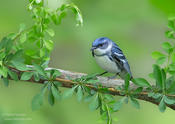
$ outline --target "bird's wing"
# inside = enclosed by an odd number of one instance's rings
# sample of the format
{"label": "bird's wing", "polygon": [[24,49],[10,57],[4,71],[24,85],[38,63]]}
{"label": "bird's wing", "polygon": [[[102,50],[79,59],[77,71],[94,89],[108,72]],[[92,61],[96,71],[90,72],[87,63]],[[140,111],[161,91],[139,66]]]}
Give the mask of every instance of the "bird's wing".
{"label": "bird's wing", "polygon": [[120,67],[124,69],[131,75],[132,75],[130,69],[130,67],[127,60],[122,51],[117,45],[114,45],[111,52],[111,55],[114,60]]}

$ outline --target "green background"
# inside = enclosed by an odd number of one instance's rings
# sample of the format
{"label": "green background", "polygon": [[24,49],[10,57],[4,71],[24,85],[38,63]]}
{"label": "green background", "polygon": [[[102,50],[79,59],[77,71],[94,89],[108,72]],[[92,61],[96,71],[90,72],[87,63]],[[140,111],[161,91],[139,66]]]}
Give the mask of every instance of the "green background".
{"label": "green background", "polygon": [[[73,15],[70,11],[65,19],[63,19],[62,24],[58,26],[54,26],[57,35],[54,38],[55,44],[53,52],[52,51],[50,66],[53,67],[79,72],[90,73],[102,72],[103,71],[95,62],[89,50],[90,50],[91,44],[96,38],[104,36],[109,37],[119,45],[128,59],[133,73],[134,77],[143,77],[148,78],[148,73],[152,71],[152,65],[154,62],[151,57],[151,53],[155,50],[160,50],[161,43],[168,40],[164,37],[164,33],[167,29],[168,17],[173,17],[175,14],[174,0],[109,0],[111,1],[103,0],[72,0],[81,10],[84,18],[84,27],[76,27],[75,24],[76,23]],[[17,82],[11,81],[9,87],[7,88],[0,82],[0,123],[7,124],[54,124],[97,124],[100,117],[98,111],[90,111],[88,108],[88,103],[81,102],[80,104],[75,97],[66,100],[58,101],[52,108],[47,102],[47,97],[45,100],[44,105],[39,111],[31,111],[31,98],[40,91],[41,85],[39,84],[34,84],[26,82]],[[123,106],[121,110],[112,116],[118,118],[113,124],[170,124],[174,123],[175,112],[168,108],[165,113],[159,112],[157,106],[147,102],[140,101],[141,105],[141,109],[139,110],[135,109],[129,104]],[[26,23],[31,26],[32,22],[29,12],[26,9],[28,1],[16,0],[0,0],[0,39],[9,33],[18,31],[20,23]],[[49,0],[49,6],[53,8],[59,6],[64,0]],[[4,120],[10,118],[18,117],[20,113],[20,118],[24,118],[24,120]]]}

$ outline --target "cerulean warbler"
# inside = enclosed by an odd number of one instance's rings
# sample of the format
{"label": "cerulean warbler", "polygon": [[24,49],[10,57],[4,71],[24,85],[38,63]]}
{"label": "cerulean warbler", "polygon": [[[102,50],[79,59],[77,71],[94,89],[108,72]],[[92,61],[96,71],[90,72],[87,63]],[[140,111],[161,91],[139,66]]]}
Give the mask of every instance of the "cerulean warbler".
{"label": "cerulean warbler", "polygon": [[92,49],[91,47],[92,54],[96,61],[98,65],[106,71],[107,72],[101,73],[104,74],[108,72],[111,73],[115,73],[115,74],[120,76],[123,80],[125,78],[126,74],[130,74],[131,78],[132,76],[132,74],[130,70],[130,67],[127,60],[122,51],[118,46],[118,45],[108,38],[104,37],[103,37],[95,40],[92,44]]}

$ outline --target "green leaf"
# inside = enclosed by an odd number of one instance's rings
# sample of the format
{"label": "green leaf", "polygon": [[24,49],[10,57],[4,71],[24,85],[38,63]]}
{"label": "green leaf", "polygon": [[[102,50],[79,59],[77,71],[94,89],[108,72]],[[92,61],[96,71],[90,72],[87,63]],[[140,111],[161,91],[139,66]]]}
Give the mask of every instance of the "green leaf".
{"label": "green leaf", "polygon": [[3,79],[4,84],[7,88],[9,84],[9,82],[8,78],[3,78]]}
{"label": "green leaf", "polygon": [[173,52],[171,58],[172,58],[172,62],[175,63],[175,52]]}
{"label": "green leaf", "polygon": [[165,34],[166,37],[172,39],[174,39],[174,34],[173,36],[174,32],[175,31],[166,31]]}
{"label": "green leaf", "polygon": [[36,64],[32,64],[34,65],[34,70],[36,70],[40,75],[45,76],[46,76],[44,69],[40,66]]}
{"label": "green leaf", "polygon": [[15,68],[21,71],[26,71],[30,69],[23,63],[18,61],[11,61],[11,62],[14,66]]}
{"label": "green leaf", "polygon": [[79,25],[82,26],[83,24],[83,20],[82,15],[79,9],[75,4],[72,3],[70,4],[65,5],[68,6],[66,7],[72,9],[72,10],[76,16],[77,24],[78,27]]}
{"label": "green leaf", "polygon": [[151,87],[151,86],[148,82],[148,81],[143,78],[136,78],[132,79],[132,81],[135,85],[143,87]]}
{"label": "green leaf", "polygon": [[167,93],[171,94],[175,94],[175,82],[174,79],[167,90]]}
{"label": "green leaf", "polygon": [[49,83],[45,83],[44,81],[44,85],[41,89],[41,92],[40,92],[43,97],[46,92],[48,88]]}
{"label": "green leaf", "polygon": [[54,98],[58,100],[59,99],[61,98],[60,94],[56,86],[53,84],[51,87],[52,95],[53,93]]}
{"label": "green leaf", "polygon": [[54,93],[50,90],[49,89],[48,100],[49,103],[52,107],[54,105],[55,101],[53,94]]}
{"label": "green leaf", "polygon": [[60,24],[59,19],[59,17],[57,13],[54,13],[51,18],[55,25],[56,23],[56,25]]}
{"label": "green leaf", "polygon": [[156,59],[156,60],[160,58],[165,57],[165,55],[157,51],[156,51],[152,53],[152,58]]}
{"label": "green leaf", "polygon": [[160,67],[157,65],[153,65],[153,70],[154,76],[156,80],[156,85],[160,86],[162,89],[162,76]]}
{"label": "green leaf", "polygon": [[4,67],[6,66],[1,66],[0,69],[0,75],[1,75],[6,78],[8,73],[8,68]]}
{"label": "green leaf", "polygon": [[135,108],[140,109],[140,104],[139,103],[135,98],[131,97],[130,96],[131,103]]}
{"label": "green leaf", "polygon": [[129,83],[131,76],[130,78],[130,74],[127,74],[125,77],[125,90],[128,90],[129,85],[130,81]]}
{"label": "green leaf", "polygon": [[13,80],[18,81],[19,79],[18,78],[18,74],[17,76],[16,72],[14,72],[9,69],[8,68],[8,73]]}
{"label": "green leaf", "polygon": [[27,80],[31,79],[32,75],[33,77],[33,72],[23,72],[21,76],[21,80]]}
{"label": "green leaf", "polygon": [[61,87],[62,85],[63,84],[57,81],[53,81],[54,85],[57,87]]}
{"label": "green leaf", "polygon": [[92,100],[93,98],[93,96],[89,95],[84,98],[84,102],[88,102]]}
{"label": "green leaf", "polygon": [[53,29],[47,29],[46,31],[52,38],[55,34],[55,33]]}
{"label": "green leaf", "polygon": [[168,23],[168,28],[172,29],[173,31],[175,29],[174,22],[173,20],[169,20]]}
{"label": "green leaf", "polygon": [[153,73],[149,73],[149,75],[148,76],[153,79],[155,79],[154,74]]}
{"label": "green leaf", "polygon": [[171,48],[172,47],[170,43],[169,42],[165,42],[162,44],[162,48],[165,50],[167,50]]}
{"label": "green leaf", "polygon": [[124,102],[127,98],[126,96],[122,98],[114,104],[113,110],[116,111],[120,110],[120,109],[122,106]]}
{"label": "green leaf", "polygon": [[36,110],[40,109],[41,105],[42,107],[43,101],[43,95],[39,94],[38,94],[34,96],[32,100],[32,110]]}
{"label": "green leaf", "polygon": [[166,96],[164,96],[164,102],[170,105],[175,104],[175,99],[171,99]]}
{"label": "green leaf", "polygon": [[77,100],[80,102],[82,100],[83,96],[83,94],[81,86],[78,87],[77,96]]}
{"label": "green leaf", "polygon": [[95,83],[101,82],[97,79],[98,80],[90,79],[92,80],[89,80],[85,83],[93,84],[97,84]]}
{"label": "green leaf", "polygon": [[23,43],[26,41],[27,37],[26,33],[24,33],[20,35],[20,42]]}
{"label": "green leaf", "polygon": [[162,87],[164,91],[166,87],[166,73],[164,69],[161,69],[161,73],[162,77],[161,75],[162,79]]}
{"label": "green leaf", "polygon": [[90,110],[96,110],[98,108],[99,104],[99,99],[98,95],[95,95],[95,96],[92,101],[89,105]]}
{"label": "green leaf", "polygon": [[40,79],[40,78],[39,74],[35,72],[34,75],[34,79],[35,81],[39,81]]}
{"label": "green leaf", "polygon": [[77,85],[72,88],[65,91],[64,90],[63,97],[64,98],[68,98],[72,96],[74,92],[74,91],[77,87],[79,85]]}
{"label": "green leaf", "polygon": [[166,105],[164,101],[164,97],[163,96],[159,104],[159,108],[160,112],[164,112],[166,109]]}
{"label": "green leaf", "polygon": [[156,62],[156,63],[160,65],[165,63],[166,59],[166,57],[161,57],[157,59]]}
{"label": "green leaf", "polygon": [[62,74],[61,73],[59,70],[51,70],[51,74],[54,79],[57,77],[58,77]]}
{"label": "green leaf", "polygon": [[142,93],[143,87],[138,87],[137,89],[133,91],[133,94],[139,94],[141,91]]}
{"label": "green leaf", "polygon": [[64,11],[60,13],[58,19],[58,24],[61,24],[63,18],[66,17],[66,11],[65,13]]}
{"label": "green leaf", "polygon": [[151,97],[155,99],[158,99],[163,96],[161,95],[163,94],[157,93],[150,92],[149,94],[148,92],[148,97]]}
{"label": "green leaf", "polygon": [[175,63],[171,64],[169,66],[169,71],[175,71]]}
{"label": "green leaf", "polygon": [[24,31],[26,27],[26,25],[24,24],[20,24],[20,28],[19,31],[20,33]]}

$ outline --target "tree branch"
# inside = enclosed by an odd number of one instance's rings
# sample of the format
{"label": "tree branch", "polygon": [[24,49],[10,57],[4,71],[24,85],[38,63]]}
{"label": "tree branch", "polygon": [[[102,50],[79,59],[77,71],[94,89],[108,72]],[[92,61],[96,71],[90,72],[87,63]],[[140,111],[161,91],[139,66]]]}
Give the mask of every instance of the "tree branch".
{"label": "tree branch", "polygon": [[[87,74],[75,72],[63,70],[61,69],[55,69],[61,72],[61,76],[56,78],[56,81],[60,81],[58,82],[62,83],[62,87],[71,88],[74,84],[78,83],[73,81],[72,81],[74,79],[76,79],[86,75]],[[121,95],[119,90],[116,90],[115,87],[120,86],[122,86],[124,83],[124,81],[120,79],[109,79],[106,77],[98,76],[100,77],[97,77],[100,82],[98,83],[101,84],[103,86],[108,88],[109,94],[121,96],[125,96],[123,95]],[[152,103],[156,105],[159,105],[159,101],[156,100],[150,97],[148,97],[148,92],[145,91],[138,94],[137,95],[137,99],[138,99]],[[32,78],[27,82],[31,82],[43,84],[45,80],[43,80],[35,81],[34,78]],[[10,67],[11,70],[16,72],[18,75],[19,78],[23,72]],[[89,84],[84,84],[88,87],[92,89],[97,90],[93,85]],[[130,84],[131,89],[135,89],[136,87],[131,81]],[[175,110],[175,105],[169,105],[167,104],[168,107],[174,110]],[[48,68],[45,70],[49,70],[54,69],[56,68]],[[175,95],[168,95],[166,96],[175,97]],[[29,65],[28,67],[34,67]],[[70,79],[70,78],[72,79],[71,81]]]}

